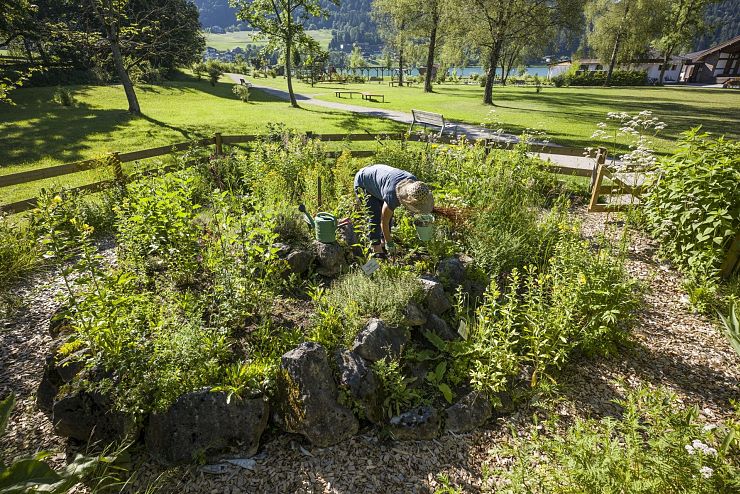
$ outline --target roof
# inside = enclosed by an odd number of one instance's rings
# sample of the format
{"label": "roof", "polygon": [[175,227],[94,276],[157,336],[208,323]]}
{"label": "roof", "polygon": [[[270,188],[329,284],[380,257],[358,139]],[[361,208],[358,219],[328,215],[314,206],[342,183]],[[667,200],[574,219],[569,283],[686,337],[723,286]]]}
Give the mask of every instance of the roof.
{"label": "roof", "polygon": [[680,55],[681,58],[690,60],[694,61],[696,60],[700,60],[718,51],[721,51],[733,45],[738,44],[738,48],[740,49],[740,35],[739,35],[724,42],[705,50]]}

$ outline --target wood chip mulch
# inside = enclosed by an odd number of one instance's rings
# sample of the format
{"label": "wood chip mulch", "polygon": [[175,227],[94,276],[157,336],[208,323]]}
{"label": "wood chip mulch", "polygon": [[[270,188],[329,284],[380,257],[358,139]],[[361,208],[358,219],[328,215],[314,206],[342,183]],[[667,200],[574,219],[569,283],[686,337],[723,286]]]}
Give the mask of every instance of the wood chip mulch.
{"label": "wood chip mulch", "polygon": [[[140,492],[158,479],[163,492],[202,493],[428,493],[440,487],[439,474],[445,474],[451,483],[465,492],[489,491],[496,481],[485,474],[486,466],[501,460],[490,453],[491,448],[511,437],[511,430],[523,431],[531,425],[531,410],[520,409],[516,414],[495,420],[485,428],[469,434],[457,435],[449,434],[430,442],[391,442],[379,438],[375,431],[367,430],[345,443],[325,449],[311,448],[299,436],[271,434],[256,458],[256,467],[250,470],[234,466],[219,475],[207,474],[196,468],[163,469],[143,459],[136,469],[136,474],[127,491]],[[645,306],[639,312],[633,329],[634,343],[610,358],[584,359],[574,362],[560,378],[560,390],[563,394],[556,411],[564,417],[599,417],[619,415],[619,408],[611,401],[623,397],[624,387],[642,384],[666,387],[674,391],[685,405],[697,405],[706,421],[719,421],[731,414],[730,399],[740,400],[740,360],[712,320],[692,312],[686,301],[679,274],[656,258],[656,244],[639,233],[634,233],[629,247],[628,271],[646,285]],[[7,431],[0,442],[0,459],[6,461],[42,450],[59,452],[51,461],[56,467],[64,464],[66,441],[54,434],[48,418],[36,409],[34,399],[46,354],[52,342],[47,330],[50,316],[57,307],[53,294],[59,290],[58,275],[44,272],[16,291],[26,302],[25,307],[11,320],[0,320],[0,399],[14,391],[19,399]],[[584,235],[595,240],[600,233],[618,234],[613,218],[605,214],[582,214]],[[79,486],[77,492],[87,492],[86,486]]]}

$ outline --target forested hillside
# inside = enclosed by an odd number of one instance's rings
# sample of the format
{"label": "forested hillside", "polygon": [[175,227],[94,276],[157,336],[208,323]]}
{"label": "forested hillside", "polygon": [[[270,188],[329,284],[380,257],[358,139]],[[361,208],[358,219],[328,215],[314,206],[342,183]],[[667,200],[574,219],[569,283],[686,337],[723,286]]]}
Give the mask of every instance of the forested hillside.
{"label": "forested hillside", "polygon": [[[342,0],[338,7],[327,0],[324,5],[330,13],[329,19],[316,19],[308,23],[308,29],[332,29],[332,40],[329,46],[329,50],[342,50],[348,53],[356,42],[366,51],[375,51],[381,43],[375,25],[370,16],[371,0]],[[706,18],[709,28],[706,33],[697,38],[693,49],[701,50],[740,34],[740,0],[725,0],[708,6]],[[218,26],[225,28],[239,24],[235,15],[236,10],[229,7],[228,0],[193,0],[200,12],[201,24],[207,28]],[[569,55],[580,43],[576,40],[567,40],[563,38],[556,41],[554,45],[547,49],[549,55]]]}
{"label": "forested hillside", "polygon": [[695,49],[698,50],[708,48],[713,45],[722,42],[740,34],[740,0],[724,0],[724,1],[711,5],[707,9],[706,20],[710,27],[705,34],[696,39]]}

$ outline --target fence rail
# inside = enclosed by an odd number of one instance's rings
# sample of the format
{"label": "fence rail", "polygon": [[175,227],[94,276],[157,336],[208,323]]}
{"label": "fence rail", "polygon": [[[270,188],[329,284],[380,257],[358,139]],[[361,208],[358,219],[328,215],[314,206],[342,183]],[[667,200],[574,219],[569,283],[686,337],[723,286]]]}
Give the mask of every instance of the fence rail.
{"label": "fence rail", "polygon": [[[224,135],[217,133],[212,137],[136,151],[121,153],[113,152],[102,158],[86,160],[0,176],[0,189],[46,179],[54,178],[96,169],[111,167],[115,178],[75,187],[72,191],[100,191],[125,177],[121,164],[167,155],[196,147],[215,146],[215,155],[223,155],[223,145],[246,144],[258,141],[263,137],[255,135]],[[416,134],[408,135],[395,133],[373,134],[314,134],[309,132],[306,136],[326,142],[355,142],[384,140],[424,142],[426,137]],[[583,156],[586,151],[582,148],[564,147],[549,145],[531,145],[530,150],[534,152],[568,156]],[[38,199],[35,197],[15,202],[0,205],[0,212],[11,214],[23,212],[34,208]],[[552,165],[551,171],[558,174],[588,177],[592,175],[592,170],[581,168],[558,165]],[[485,139],[487,148],[507,148],[513,144]],[[369,150],[356,150],[351,152],[354,157],[372,157],[376,152]],[[328,158],[337,158],[342,152],[334,151],[326,153]],[[439,142],[450,143],[452,138],[444,137]]]}

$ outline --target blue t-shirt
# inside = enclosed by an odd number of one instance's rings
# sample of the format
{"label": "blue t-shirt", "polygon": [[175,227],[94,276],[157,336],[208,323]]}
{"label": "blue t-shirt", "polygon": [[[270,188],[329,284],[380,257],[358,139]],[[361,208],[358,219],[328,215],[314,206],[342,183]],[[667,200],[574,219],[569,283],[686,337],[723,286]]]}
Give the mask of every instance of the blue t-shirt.
{"label": "blue t-shirt", "polygon": [[360,187],[368,194],[387,203],[391,209],[396,209],[400,204],[396,192],[396,187],[400,181],[408,179],[413,180],[417,180],[414,175],[406,171],[382,164],[377,164],[363,168],[356,173],[354,183],[355,188]]}

